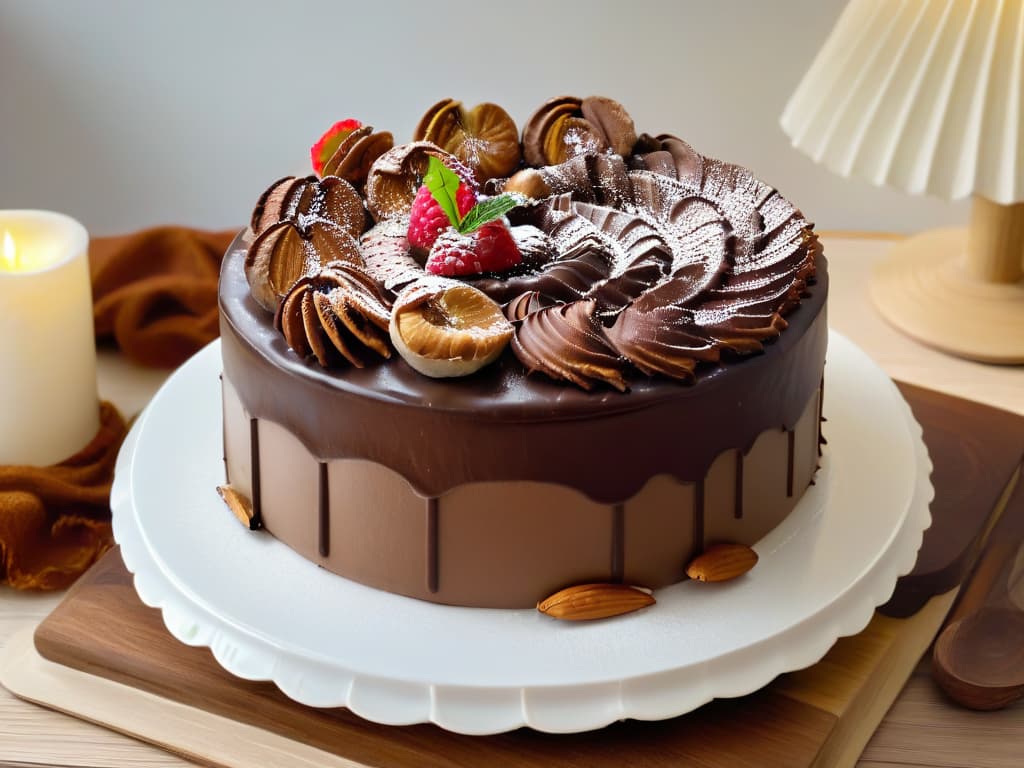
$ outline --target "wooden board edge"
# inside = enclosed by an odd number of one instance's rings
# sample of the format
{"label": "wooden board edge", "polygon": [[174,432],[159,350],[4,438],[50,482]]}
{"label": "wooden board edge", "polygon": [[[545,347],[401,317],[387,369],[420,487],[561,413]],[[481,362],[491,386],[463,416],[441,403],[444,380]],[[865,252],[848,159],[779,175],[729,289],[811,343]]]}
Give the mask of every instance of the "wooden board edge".
{"label": "wooden board edge", "polygon": [[[233,768],[257,764],[271,766],[366,768],[370,766],[328,753],[276,734],[107,679],[44,659],[34,647],[32,627],[16,635],[0,653],[0,683],[20,698],[145,741],[184,758],[217,768]],[[932,599],[922,611],[906,620],[875,616],[895,629],[878,665],[886,674],[872,677],[876,683],[862,685],[838,717],[836,726],[823,743],[812,766],[834,768],[853,766],[934,636],[955,599],[957,590],[953,590]]]}
{"label": "wooden board edge", "polygon": [[917,663],[931,645],[937,633],[955,601],[959,587],[932,598],[919,612],[905,619],[888,619],[901,624],[900,630],[876,667],[872,676],[876,684],[863,686],[839,719],[837,726],[828,736],[811,768],[853,768],[874,733],[912,674]]}
{"label": "wooden board edge", "polygon": [[900,619],[910,618],[923,609],[929,600],[936,596],[931,590],[944,588],[948,590],[957,589],[970,578],[989,542],[990,534],[1002,518],[1021,478],[1024,465],[1018,464],[1011,474],[982,527],[961,555],[940,569],[919,574],[913,573],[900,577],[893,594],[887,602],[877,608],[877,612],[889,618]]}
{"label": "wooden board edge", "polygon": [[35,650],[31,626],[15,634],[0,651],[0,684],[18,698],[86,721],[151,744],[187,760],[216,768],[251,768],[254,764],[271,768],[373,768],[261,729],[172,701],[138,689],[46,660]]}

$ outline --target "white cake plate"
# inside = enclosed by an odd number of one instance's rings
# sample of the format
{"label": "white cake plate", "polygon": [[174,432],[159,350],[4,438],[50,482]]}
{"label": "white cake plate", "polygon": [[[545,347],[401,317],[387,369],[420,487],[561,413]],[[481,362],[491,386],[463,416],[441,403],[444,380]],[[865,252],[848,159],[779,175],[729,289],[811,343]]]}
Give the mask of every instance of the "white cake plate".
{"label": "white cake plate", "polygon": [[622,718],[665,719],[693,710],[713,698],[747,695],[780,674],[814,664],[839,637],[859,632],[891,594],[898,576],[911,571],[929,518],[931,467],[919,427],[892,381],[845,337],[830,335],[825,404],[827,448],[816,481],[787,520],[756,545],[761,562],[746,576],[726,584],[681,583],[656,591],[657,604],[638,613],[592,623],[561,623],[531,610],[476,609],[442,606],[386,593],[340,578],[305,560],[265,532],[244,531],[220,500],[214,488],[223,482],[219,342],[209,345],[170,378],[133,428],[119,456],[112,496],[114,533],[142,601],[161,610],[169,631],[185,644],[209,647],[222,667],[242,679],[271,680],[291,699],[316,707],[346,707],[368,720],[389,724],[432,722],[457,733],[490,734],[527,726],[543,731],[568,732],[599,728]]}

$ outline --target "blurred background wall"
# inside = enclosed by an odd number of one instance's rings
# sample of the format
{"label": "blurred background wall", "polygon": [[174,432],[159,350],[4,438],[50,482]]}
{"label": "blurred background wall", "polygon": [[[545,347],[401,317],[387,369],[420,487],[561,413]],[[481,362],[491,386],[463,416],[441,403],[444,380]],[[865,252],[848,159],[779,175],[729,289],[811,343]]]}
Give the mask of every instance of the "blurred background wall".
{"label": "blurred background wall", "polygon": [[308,147],[331,122],[352,115],[407,141],[423,110],[441,98],[498,102],[521,124],[542,101],[557,94],[608,95],[623,102],[642,131],[676,133],[707,154],[742,163],[779,188],[823,228],[908,232],[965,221],[965,205],[907,196],[858,181],[840,179],[793,150],[777,123],[784,105],[842,9],[845,0],[597,1],[519,0],[503,2],[280,0],[273,2],[94,0],[0,0],[0,208],[37,207],[61,210],[81,219],[95,236],[166,223],[212,228],[242,226],[261,190],[282,175],[307,172]]}

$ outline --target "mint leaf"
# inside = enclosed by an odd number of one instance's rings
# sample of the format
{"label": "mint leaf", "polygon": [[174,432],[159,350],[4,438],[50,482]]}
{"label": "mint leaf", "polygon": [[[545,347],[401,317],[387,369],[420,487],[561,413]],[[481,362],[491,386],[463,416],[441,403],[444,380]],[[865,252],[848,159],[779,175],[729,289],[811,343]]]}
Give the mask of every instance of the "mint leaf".
{"label": "mint leaf", "polygon": [[501,194],[478,203],[468,212],[457,227],[458,231],[463,234],[469,234],[475,231],[485,224],[501,217],[513,209],[526,203],[529,199],[522,194],[512,192]]}
{"label": "mint leaf", "polygon": [[454,227],[458,228],[462,222],[462,218],[459,213],[457,201],[457,191],[461,183],[461,179],[434,156],[430,155],[428,159],[428,170],[423,179],[424,183],[428,188],[434,198],[445,213]]}

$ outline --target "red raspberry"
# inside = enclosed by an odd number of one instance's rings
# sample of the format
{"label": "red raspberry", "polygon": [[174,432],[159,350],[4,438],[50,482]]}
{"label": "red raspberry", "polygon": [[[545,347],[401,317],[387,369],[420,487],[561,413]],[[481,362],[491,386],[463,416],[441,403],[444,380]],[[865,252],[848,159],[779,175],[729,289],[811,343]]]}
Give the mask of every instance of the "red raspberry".
{"label": "red raspberry", "polygon": [[[412,247],[426,252],[430,250],[440,233],[453,225],[448,216],[434,198],[427,186],[423,185],[419,189],[412,206],[408,231],[408,239]],[[461,183],[456,193],[456,200],[460,215],[464,216],[472,209],[476,202],[476,192],[465,183]]]}
{"label": "red raspberry", "polygon": [[509,229],[502,222],[496,220],[483,225],[480,229],[469,235],[463,235],[452,229],[438,236],[425,265],[426,270],[434,275],[453,276],[469,275],[487,272],[503,272],[521,263],[522,256]]}

